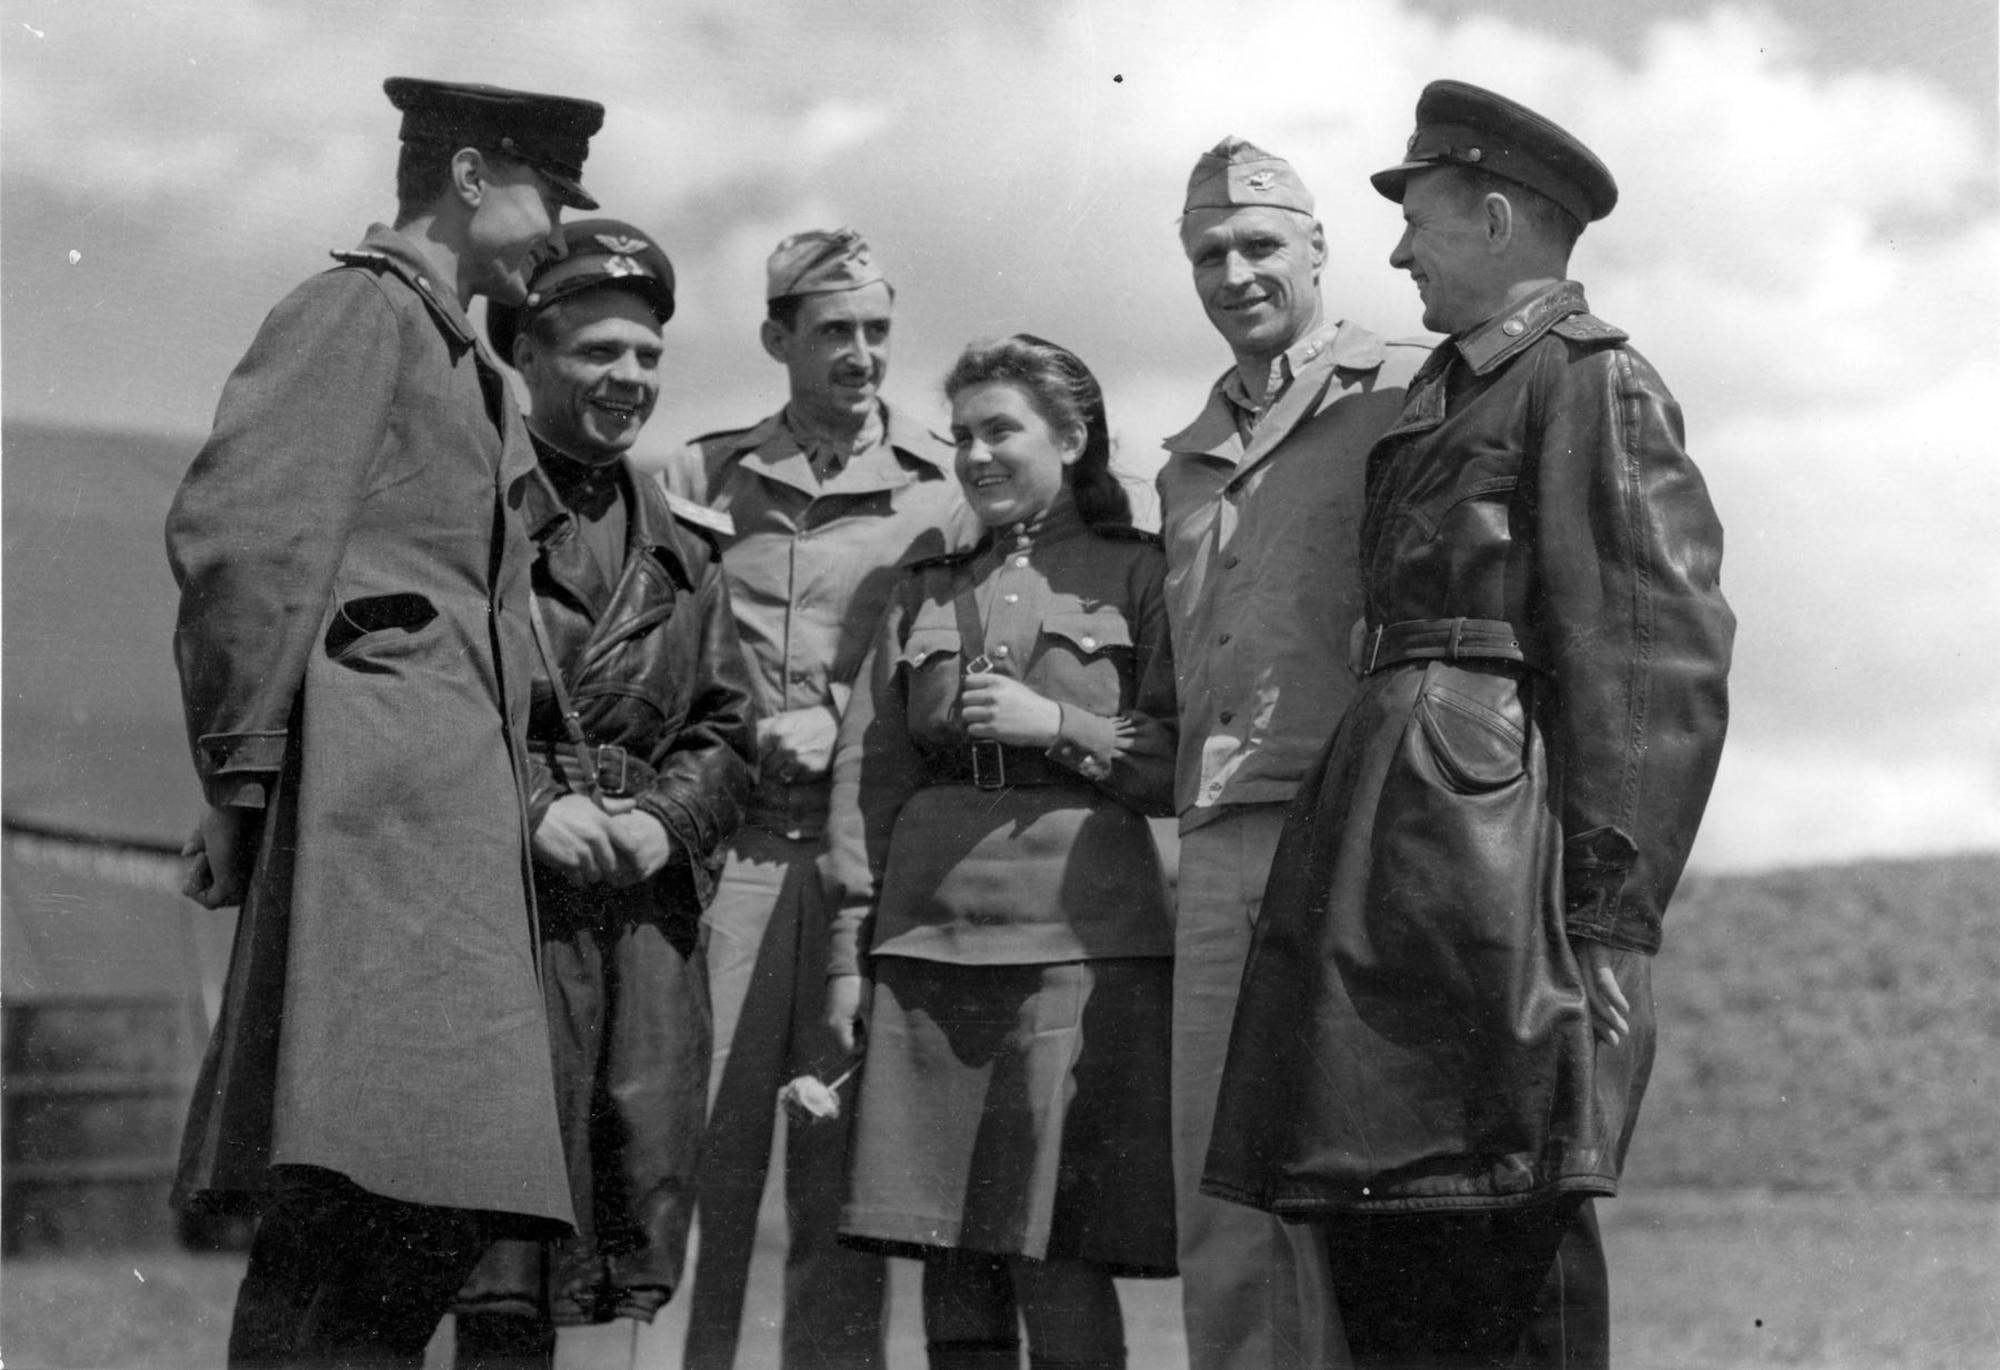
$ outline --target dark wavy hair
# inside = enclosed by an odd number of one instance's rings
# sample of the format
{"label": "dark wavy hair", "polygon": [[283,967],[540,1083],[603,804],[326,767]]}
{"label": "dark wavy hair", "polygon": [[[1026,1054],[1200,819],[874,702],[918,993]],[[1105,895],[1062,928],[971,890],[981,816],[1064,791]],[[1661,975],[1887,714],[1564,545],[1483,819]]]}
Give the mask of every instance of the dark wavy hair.
{"label": "dark wavy hair", "polygon": [[1102,388],[1092,373],[1072,351],[1033,335],[1021,333],[996,341],[974,343],[963,351],[945,378],[943,388],[948,402],[968,387],[1000,381],[1018,386],[1029,398],[1037,413],[1057,431],[1080,427],[1086,436],[1082,455],[1064,471],[1080,515],[1089,526],[1128,525],[1133,515],[1124,486],[1110,467],[1111,447]]}

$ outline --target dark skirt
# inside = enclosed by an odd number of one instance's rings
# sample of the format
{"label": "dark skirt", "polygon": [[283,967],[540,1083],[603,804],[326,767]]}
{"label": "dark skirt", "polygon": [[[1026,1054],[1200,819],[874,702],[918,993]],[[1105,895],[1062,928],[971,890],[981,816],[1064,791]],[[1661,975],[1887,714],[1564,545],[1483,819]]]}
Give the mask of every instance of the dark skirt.
{"label": "dark skirt", "polygon": [[683,912],[663,912],[653,886],[576,888],[538,868],[536,884],[542,919],[542,971],[554,1058],[558,1106],[578,1223],[576,1233],[553,1243],[496,1242],[459,1295],[459,1314],[512,1313],[573,1326],[632,1316],[649,1322],[680,1282],[693,1209],[711,1050],[710,1010],[704,961],[697,951],[697,921]]}
{"label": "dark skirt", "polygon": [[965,965],[888,956],[874,961],[876,981],[850,1154],[850,1188],[840,1231],[848,1243],[906,1257],[946,1249],[1095,1262],[1120,1275],[1166,1277],[1176,1272],[1169,1096],[1171,959],[1131,958],[1019,965]]}

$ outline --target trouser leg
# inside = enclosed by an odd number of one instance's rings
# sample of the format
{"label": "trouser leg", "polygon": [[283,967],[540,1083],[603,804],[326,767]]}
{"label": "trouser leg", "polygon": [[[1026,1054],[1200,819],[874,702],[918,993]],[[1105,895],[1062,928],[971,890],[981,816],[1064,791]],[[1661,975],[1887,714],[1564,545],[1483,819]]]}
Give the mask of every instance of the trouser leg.
{"label": "trouser leg", "polygon": [[1324,1224],[1334,1282],[1354,1363],[1365,1370],[1486,1370],[1513,1365],[1529,1341],[1530,1325],[1560,1249],[1576,1218],[1577,1200],[1497,1213],[1341,1216]]}
{"label": "trouser leg", "polygon": [[[785,1176],[789,1237],[785,1267],[784,1370],[878,1370],[885,1362],[886,1261],[883,1257],[839,1244],[837,1233],[847,1190],[847,1150],[857,1091],[852,1082],[841,1090],[843,1108],[838,1117],[802,1122],[787,1118]],[[824,1021],[828,926],[815,858],[795,873],[798,941],[787,1076],[810,1072],[830,1081],[845,1067],[844,1055]]]}
{"label": "trouser leg", "polygon": [[1608,1370],[1610,1363],[1610,1316],[1608,1269],[1592,1200],[1584,1199],[1564,1230],[1554,1259],[1549,1265],[1514,1364],[1520,1370]]}
{"label": "trouser leg", "polygon": [[416,1370],[437,1324],[484,1249],[490,1228],[485,1215],[474,1211],[407,1204],[368,1193],[329,1171],[294,1175],[264,1208],[232,1324],[229,1358],[234,1367],[341,1367],[345,1370]]}
{"label": "trouser leg", "polygon": [[1006,1259],[984,1253],[948,1250],[925,1256],[922,1291],[923,1317],[930,1370],[1019,1370],[1020,1354],[1016,1292]]}
{"label": "trouser leg", "polygon": [[776,1097],[790,1033],[790,999],[796,976],[796,930],[783,921],[797,912],[781,905],[788,867],[785,839],[745,832],[729,853],[703,926],[714,1037],[709,1080],[709,1108],[698,1183],[697,1220],[700,1231],[685,1348],[686,1370],[729,1370],[735,1360],[760,1205],[769,1167]]}
{"label": "trouser leg", "polygon": [[1126,1356],[1122,1311],[1114,1282],[1104,1267],[1080,1260],[1038,1261],[1013,1257],[1009,1265],[1027,1333],[1030,1370],[1125,1370]]}
{"label": "trouser leg", "polygon": [[1338,1316],[1331,1300],[1323,1247],[1316,1236],[1252,1209],[1199,1193],[1242,972],[1284,815],[1284,805],[1241,806],[1183,836],[1180,861],[1173,999],[1172,1096],[1179,1259],[1190,1370],[1280,1370],[1341,1364]]}

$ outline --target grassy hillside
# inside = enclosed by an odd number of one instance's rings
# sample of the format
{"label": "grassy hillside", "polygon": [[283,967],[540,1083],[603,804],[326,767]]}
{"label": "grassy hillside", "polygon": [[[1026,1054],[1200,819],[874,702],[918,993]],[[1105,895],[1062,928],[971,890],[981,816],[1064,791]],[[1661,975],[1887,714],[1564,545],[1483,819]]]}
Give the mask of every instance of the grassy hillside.
{"label": "grassy hillside", "polygon": [[1687,880],[1669,913],[1666,945],[1656,969],[1662,1048],[1628,1169],[1633,1184],[1851,1191],[2000,1192],[2000,886],[2000,854],[1861,864]]}

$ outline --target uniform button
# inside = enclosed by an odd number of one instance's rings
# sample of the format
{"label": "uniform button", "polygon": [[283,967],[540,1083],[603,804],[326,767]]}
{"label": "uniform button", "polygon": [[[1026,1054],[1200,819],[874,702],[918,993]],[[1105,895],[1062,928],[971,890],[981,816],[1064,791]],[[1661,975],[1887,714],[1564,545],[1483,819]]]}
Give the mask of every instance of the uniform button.
{"label": "uniform button", "polygon": [[1525,332],[1525,325],[1520,319],[1511,319],[1502,324],[1502,331],[1509,336],[1517,336]]}
{"label": "uniform button", "polygon": [[1235,715],[1233,710],[1222,710],[1219,715],[1220,722],[1226,725],[1232,722]]}
{"label": "uniform button", "polygon": [[1025,555],[1014,558],[1013,565],[1017,568],[1026,568],[1029,564],[1029,559]]}
{"label": "uniform button", "polygon": [[1223,563],[1225,569],[1233,569],[1239,565],[1240,561],[1240,556],[1232,554],[1226,558]]}
{"label": "uniform button", "polygon": [[994,647],[994,656],[1004,658],[1010,655],[1010,648],[1005,643]]}
{"label": "uniform button", "polygon": [[1096,639],[1086,635],[1080,639],[1080,645],[1086,650],[1094,650],[1097,644]]}
{"label": "uniform button", "polygon": [[1020,595],[1016,593],[1008,593],[1002,597],[1004,602],[1010,604],[1018,603],[1020,599]]}
{"label": "uniform button", "polygon": [[1218,635],[1218,644],[1226,644],[1231,641],[1232,635],[1230,632],[1224,632]]}

